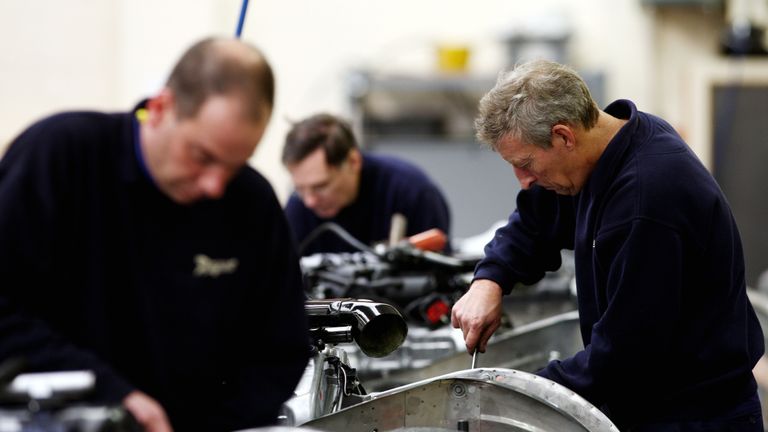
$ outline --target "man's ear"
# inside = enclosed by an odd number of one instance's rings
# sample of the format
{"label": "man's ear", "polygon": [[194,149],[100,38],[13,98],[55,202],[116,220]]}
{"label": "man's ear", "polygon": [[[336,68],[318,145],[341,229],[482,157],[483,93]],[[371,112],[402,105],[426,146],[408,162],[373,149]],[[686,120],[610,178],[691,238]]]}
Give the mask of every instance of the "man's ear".
{"label": "man's ear", "polygon": [[576,138],[575,134],[573,130],[570,126],[563,124],[557,124],[552,127],[552,146],[562,145],[565,149],[570,151],[575,149],[576,143]]}
{"label": "man's ear", "polygon": [[170,89],[164,88],[155,96],[148,100],[146,107],[148,114],[147,122],[152,126],[156,126],[160,124],[165,116],[172,112],[175,106],[175,103],[173,93]]}
{"label": "man's ear", "polygon": [[348,158],[348,162],[355,172],[359,172],[362,166],[362,155],[359,149],[355,148],[352,148],[349,153]]}

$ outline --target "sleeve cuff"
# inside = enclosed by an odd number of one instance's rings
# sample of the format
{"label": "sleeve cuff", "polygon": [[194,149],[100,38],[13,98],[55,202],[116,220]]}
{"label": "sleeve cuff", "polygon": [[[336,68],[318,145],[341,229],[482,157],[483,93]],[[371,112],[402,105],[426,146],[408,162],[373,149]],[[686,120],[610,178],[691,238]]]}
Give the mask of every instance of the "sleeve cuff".
{"label": "sleeve cuff", "polygon": [[503,294],[507,296],[518,282],[508,275],[509,272],[497,264],[493,263],[485,263],[481,262],[476,269],[473,280],[484,279],[490,280],[498,284],[502,289]]}

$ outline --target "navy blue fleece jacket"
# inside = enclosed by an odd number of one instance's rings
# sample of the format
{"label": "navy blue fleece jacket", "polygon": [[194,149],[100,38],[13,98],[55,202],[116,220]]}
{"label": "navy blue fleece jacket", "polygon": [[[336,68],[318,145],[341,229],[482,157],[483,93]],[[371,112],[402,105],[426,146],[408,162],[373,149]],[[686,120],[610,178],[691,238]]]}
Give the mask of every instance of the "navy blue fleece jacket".
{"label": "navy blue fleece jacket", "polygon": [[516,210],[486,247],[486,258],[477,266],[475,278],[496,280],[507,293],[517,281],[528,284],[538,281],[546,271],[560,267],[560,249],[574,249],[581,330],[585,349],[570,358],[552,362],[538,374],[563,384],[606,410],[620,428],[643,423],[710,418],[741,404],[749,405],[756,389],[751,369],[763,352],[763,335],[745,291],[744,262],[739,234],[727,201],[714,179],[670,125],[657,117],[638,111],[630,101],[620,100],[605,108],[608,113],[628,121],[605,149],[583,189],[575,197],[559,196],[538,186],[519,193]]}
{"label": "navy blue fleece jacket", "polygon": [[39,121],[14,141],[0,164],[0,361],[16,355],[28,358],[31,371],[85,369],[97,371],[97,387],[92,402],[117,403],[130,391],[138,388],[158,400],[166,410],[175,430],[231,430],[274,423],[281,403],[291,395],[308,359],[308,334],[299,267],[283,212],[267,180],[246,166],[233,178],[222,199],[182,207],[163,195],[140,169],[134,113],[110,114],[83,112],[61,114]]}

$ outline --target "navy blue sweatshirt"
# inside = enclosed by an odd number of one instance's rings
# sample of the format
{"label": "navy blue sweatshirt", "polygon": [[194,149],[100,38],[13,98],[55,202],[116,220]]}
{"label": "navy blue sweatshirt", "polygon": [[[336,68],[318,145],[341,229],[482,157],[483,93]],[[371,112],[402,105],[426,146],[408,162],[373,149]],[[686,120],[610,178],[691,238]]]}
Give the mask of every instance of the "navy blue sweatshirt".
{"label": "navy blue sweatshirt", "polygon": [[[326,222],[337,223],[357,239],[368,245],[388,238],[392,216],[396,213],[402,213],[407,219],[406,235],[410,236],[434,228],[440,228],[446,235],[450,235],[450,215],[448,205],[439,188],[417,167],[400,159],[382,155],[364,154],[359,189],[356,200],[340,211],[334,218],[322,219],[304,205],[298,195],[293,194],[286,205],[285,212],[296,241],[300,244],[315,228]],[[356,250],[333,233],[326,233],[316,238],[303,252],[303,256],[321,252],[334,252],[354,251]]]}
{"label": "navy blue sweatshirt", "polygon": [[515,282],[532,283],[560,265],[560,249],[574,249],[581,330],[585,349],[569,359],[552,362],[538,374],[567,386],[606,411],[619,428],[638,424],[708,419],[736,411],[755,409],[755,384],[751,369],[763,352],[763,336],[755,314],[746,296],[742,247],[739,234],[727,201],[713,178],[671,126],[659,118],[638,111],[630,101],[619,100],[605,109],[610,115],[628,120],[604,151],[583,189],[575,197],[559,196],[538,186],[519,193],[515,212],[485,248],[486,258],[477,266],[475,278],[495,280],[508,293]]}
{"label": "navy blue sweatshirt", "polygon": [[185,206],[176,204],[160,192],[146,176],[135,152],[137,124],[132,113],[110,114],[85,112],[59,114],[35,124],[14,141],[0,164],[0,361],[20,354],[28,359],[31,371],[87,369],[97,371],[97,387],[92,402],[117,403],[133,389],[144,391],[163,404],[175,429],[219,431],[258,426],[274,422],[281,403],[291,395],[308,359],[308,336],[300,272],[283,212],[268,182],[251,168],[244,167],[229,185],[222,199]]}

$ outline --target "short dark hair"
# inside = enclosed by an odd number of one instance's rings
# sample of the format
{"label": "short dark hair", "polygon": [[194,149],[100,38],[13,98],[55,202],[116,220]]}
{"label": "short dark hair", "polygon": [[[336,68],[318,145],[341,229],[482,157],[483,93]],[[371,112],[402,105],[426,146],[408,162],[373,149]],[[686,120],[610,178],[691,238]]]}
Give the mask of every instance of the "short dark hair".
{"label": "short dark hair", "polygon": [[356,141],[349,124],[338,117],[325,113],[320,113],[307,118],[294,124],[287,135],[282,155],[282,162],[286,165],[291,165],[300,162],[320,147],[325,150],[327,164],[334,166],[340,165],[347,157],[352,149],[358,148]]}
{"label": "short dark hair", "polygon": [[166,86],[172,90],[175,97],[177,114],[182,118],[194,117],[207,99],[212,96],[235,94],[242,98],[247,118],[253,120],[259,120],[263,117],[262,110],[266,106],[271,112],[274,102],[274,76],[270,66],[260,51],[252,45],[236,39],[214,38],[207,38],[196,43],[185,52],[172,70]]}

